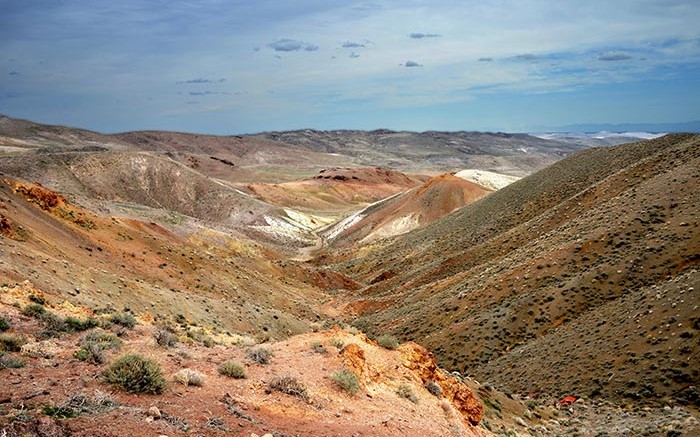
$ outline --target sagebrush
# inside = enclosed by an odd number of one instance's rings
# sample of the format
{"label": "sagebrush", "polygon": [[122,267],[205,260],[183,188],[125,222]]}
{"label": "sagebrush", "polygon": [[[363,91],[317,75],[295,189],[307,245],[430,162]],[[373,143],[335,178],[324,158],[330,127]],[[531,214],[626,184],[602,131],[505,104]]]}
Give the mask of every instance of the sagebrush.
{"label": "sagebrush", "polygon": [[103,373],[104,380],[109,383],[120,386],[128,392],[133,393],[161,394],[167,386],[167,382],[163,376],[162,370],[159,364],[153,360],[144,357],[135,353],[128,353],[116,359]]}

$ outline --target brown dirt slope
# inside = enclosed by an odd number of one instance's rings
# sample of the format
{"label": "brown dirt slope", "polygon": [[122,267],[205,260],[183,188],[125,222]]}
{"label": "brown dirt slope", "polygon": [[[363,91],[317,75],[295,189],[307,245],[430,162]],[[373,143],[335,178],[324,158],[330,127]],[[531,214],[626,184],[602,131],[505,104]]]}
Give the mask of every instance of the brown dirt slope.
{"label": "brown dirt slope", "polygon": [[[390,330],[404,338],[412,338],[435,351],[442,365],[519,390],[546,391],[553,395],[578,393],[628,401],[641,399],[650,403],[669,398],[682,402],[698,402],[696,388],[700,380],[697,307],[700,302],[697,285],[700,245],[698,222],[700,199],[700,136],[681,134],[609,148],[591,149],[561,161],[425,227],[399,237],[324,256],[318,261],[334,265],[338,270],[368,285],[346,300],[347,308],[363,315],[357,324],[375,332]],[[526,350],[526,369],[514,365]],[[649,295],[658,288],[659,297]]]}
{"label": "brown dirt slope", "polygon": [[277,205],[294,208],[300,210],[328,216],[338,217],[351,211],[355,211],[369,204],[398,193],[415,187],[421,183],[424,177],[409,176],[397,171],[373,167],[349,168],[340,168],[336,167],[321,170],[318,174],[313,177],[299,181],[276,184],[248,184],[247,189],[266,202]]}
{"label": "brown dirt slope", "polygon": [[323,233],[332,246],[342,247],[361,242],[368,242],[378,238],[387,237],[404,233],[425,225],[455,210],[482,198],[492,191],[474,183],[452,175],[445,174],[430,179],[424,184],[409,191],[374,204],[358,212],[353,216],[325,229]]}

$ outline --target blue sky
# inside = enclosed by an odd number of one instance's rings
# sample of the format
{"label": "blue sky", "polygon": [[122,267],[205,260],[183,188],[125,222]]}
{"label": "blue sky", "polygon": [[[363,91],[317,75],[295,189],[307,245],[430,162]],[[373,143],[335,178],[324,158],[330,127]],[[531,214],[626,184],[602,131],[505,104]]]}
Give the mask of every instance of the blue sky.
{"label": "blue sky", "polygon": [[0,113],[41,122],[72,125],[107,132],[143,129],[163,129],[225,134],[304,128],[331,129],[491,130],[528,131],[575,123],[680,122],[700,119],[700,1],[651,0],[581,1],[558,0],[435,1],[231,0],[178,1],[174,0],[0,0]]}

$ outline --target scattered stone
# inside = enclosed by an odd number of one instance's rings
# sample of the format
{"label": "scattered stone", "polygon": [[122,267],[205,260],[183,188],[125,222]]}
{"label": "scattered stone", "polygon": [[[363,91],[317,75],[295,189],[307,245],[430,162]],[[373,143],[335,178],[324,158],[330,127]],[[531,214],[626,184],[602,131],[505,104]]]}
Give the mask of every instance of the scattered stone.
{"label": "scattered stone", "polygon": [[147,414],[148,416],[153,418],[156,419],[156,420],[161,418],[163,416],[162,415],[159,409],[155,406],[152,406],[148,409]]}

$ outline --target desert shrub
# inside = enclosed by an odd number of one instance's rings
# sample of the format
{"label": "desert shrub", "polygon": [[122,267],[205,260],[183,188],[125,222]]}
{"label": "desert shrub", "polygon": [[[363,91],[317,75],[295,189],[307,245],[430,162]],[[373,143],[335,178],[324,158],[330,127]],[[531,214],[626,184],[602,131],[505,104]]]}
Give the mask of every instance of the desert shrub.
{"label": "desert shrub", "polygon": [[248,350],[246,355],[248,359],[255,363],[264,365],[269,364],[270,358],[274,355],[272,351],[264,347],[253,348]]}
{"label": "desert shrub", "polygon": [[332,375],[332,380],[338,387],[351,394],[355,394],[359,391],[360,387],[359,381],[356,375],[352,372],[346,369],[344,369],[337,372]]}
{"label": "desert shrub", "polygon": [[22,346],[28,342],[25,337],[19,334],[12,334],[4,333],[0,335],[0,351],[16,352],[20,351]]}
{"label": "desert shrub", "polygon": [[246,378],[245,367],[240,364],[233,361],[226,361],[219,366],[218,370],[220,374],[237,379],[242,379]]}
{"label": "desert shrub", "polygon": [[121,347],[122,341],[116,335],[100,330],[95,330],[86,333],[81,337],[79,341],[79,345],[82,345],[91,342],[97,343],[101,345],[103,349],[112,349],[117,350]]}
{"label": "desert shrub", "polygon": [[120,386],[130,393],[140,393],[159,394],[163,392],[167,385],[159,364],[152,360],[135,353],[128,353],[116,359],[103,373],[104,380],[108,383]]}
{"label": "desert shrub", "polygon": [[184,327],[185,326],[187,325],[187,321],[185,316],[182,314],[180,313],[175,316],[175,323],[176,323]]}
{"label": "desert shrub", "polygon": [[79,349],[75,351],[73,356],[77,359],[81,361],[85,361],[92,364],[102,364],[106,362],[106,355],[103,348],[101,347],[99,343],[93,342],[86,342],[85,344],[81,345]]}
{"label": "desert shrub", "polygon": [[310,346],[312,351],[320,354],[325,355],[329,352],[328,351],[324,345],[322,343],[318,342],[312,342]]}
{"label": "desert shrub", "polygon": [[39,318],[48,311],[46,309],[44,306],[35,303],[26,305],[22,310],[21,314],[26,316],[35,318]]}
{"label": "desert shrub", "polygon": [[283,376],[281,377],[277,377],[271,380],[268,384],[268,389],[277,391],[297,397],[302,399],[308,401],[310,397],[306,388],[297,378],[290,376]]}
{"label": "desert shrub", "polygon": [[25,366],[25,362],[24,361],[5,354],[4,352],[0,352],[0,370],[11,368],[21,368]]}
{"label": "desert shrub", "polygon": [[159,328],[155,330],[154,335],[157,344],[162,347],[167,348],[174,347],[178,342],[178,337],[176,334],[165,328]]}
{"label": "desert shrub", "polygon": [[20,350],[21,354],[27,356],[35,358],[52,358],[57,354],[58,350],[53,342],[49,341],[41,341],[37,342],[30,342],[23,345]]}
{"label": "desert shrub", "polygon": [[65,318],[64,322],[66,330],[70,332],[79,332],[88,330],[99,326],[99,323],[96,319],[89,317],[83,320],[81,320],[75,317],[70,316]]}
{"label": "desert shrub", "polygon": [[419,403],[418,402],[418,398],[413,391],[410,385],[403,383],[398,386],[397,390],[397,394],[401,397],[409,400],[415,404]]}
{"label": "desert shrub", "polygon": [[79,360],[88,362],[94,364],[102,364],[106,362],[106,355],[105,351],[109,349],[119,349],[121,346],[121,340],[117,338],[114,334],[110,334],[105,332],[91,331],[82,336],[79,342],[80,348],[74,353],[74,357]]}
{"label": "desert shrub", "polygon": [[133,329],[137,322],[135,318],[132,314],[128,313],[117,313],[111,315],[109,319],[112,323],[122,326],[129,329]]}
{"label": "desert shrub", "polygon": [[216,343],[212,337],[201,331],[197,330],[189,330],[186,334],[188,338],[192,339],[192,340],[205,346],[206,347],[213,347]]}
{"label": "desert shrub", "polygon": [[43,331],[39,333],[40,337],[48,338],[59,337],[63,331],[66,331],[66,327],[64,319],[54,313],[47,311],[45,311],[42,315],[38,317],[44,329]]}
{"label": "desert shrub", "polygon": [[47,303],[45,298],[39,296],[33,295],[35,294],[30,294],[28,297],[30,301],[34,303],[42,306],[46,304]]}
{"label": "desert shrub", "polygon": [[398,348],[399,342],[397,338],[389,334],[382,334],[376,340],[379,346],[388,349],[393,349],[391,350]]}
{"label": "desert shrub", "polygon": [[360,331],[359,329],[354,326],[348,325],[347,325],[342,328],[346,331],[346,332],[352,335],[355,335],[359,333]]}
{"label": "desert shrub", "polygon": [[189,385],[201,387],[204,383],[204,375],[198,371],[186,368],[180,370],[173,375],[173,380],[177,382],[186,386],[190,386]]}
{"label": "desert shrub", "polygon": [[424,386],[428,392],[437,397],[440,397],[443,393],[441,386],[434,381],[430,381]]}
{"label": "desert shrub", "polygon": [[339,350],[343,348],[344,346],[344,342],[342,339],[338,338],[332,338],[330,341],[331,344]]}
{"label": "desert shrub", "polygon": [[94,396],[92,397],[81,393],[73,396],[60,405],[54,406],[45,406],[42,411],[45,415],[57,418],[71,418],[76,417],[82,414],[91,414],[105,412],[115,408],[118,404],[110,395],[99,390],[95,390]]}
{"label": "desert shrub", "polygon": [[10,324],[9,323],[5,318],[0,316],[0,332],[4,332],[8,330],[10,328]]}

